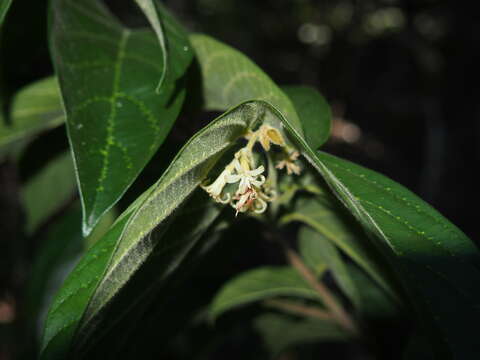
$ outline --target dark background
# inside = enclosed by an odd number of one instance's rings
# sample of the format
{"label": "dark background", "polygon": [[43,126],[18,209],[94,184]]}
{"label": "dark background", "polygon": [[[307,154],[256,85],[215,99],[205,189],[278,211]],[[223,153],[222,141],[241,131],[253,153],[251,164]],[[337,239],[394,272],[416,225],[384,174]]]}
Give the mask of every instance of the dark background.
{"label": "dark background", "polygon": [[[480,26],[473,3],[432,0],[401,1],[347,0],[328,1],[300,0],[171,0],[164,2],[189,30],[209,34],[243,51],[279,84],[306,84],[317,88],[331,104],[334,116],[332,137],[326,146],[326,150],[381,172],[406,186],[432,205],[459,227],[478,244],[476,202],[478,198],[476,168],[479,163],[479,89],[475,70],[479,62]],[[46,1],[16,0],[13,4],[2,33],[0,55],[5,95],[10,96],[23,85],[52,73],[46,37]],[[26,250],[8,245],[4,240],[14,241],[22,220],[15,195],[21,183],[33,173],[54,153],[68,145],[62,128],[44,136],[49,140],[37,143],[34,153],[20,168],[8,163],[0,164],[0,209],[3,223],[1,236],[2,247],[0,283],[14,289],[22,286],[22,277],[13,272],[15,257],[9,256]],[[225,261],[225,278],[241,269],[265,262],[265,257],[277,259],[264,248],[258,256],[248,257],[248,250],[241,248],[233,262]],[[108,0],[107,4],[126,22],[136,24],[141,20],[129,1]],[[171,138],[182,140],[192,135],[186,126],[174,127]],[[241,348],[253,345],[248,340],[246,344],[230,344],[230,359]],[[211,293],[223,279],[216,278],[203,293]],[[0,349],[0,359],[9,359],[8,352]],[[249,332],[241,327],[237,339],[244,339],[242,331]],[[31,256],[36,246],[30,246],[27,252]]]}

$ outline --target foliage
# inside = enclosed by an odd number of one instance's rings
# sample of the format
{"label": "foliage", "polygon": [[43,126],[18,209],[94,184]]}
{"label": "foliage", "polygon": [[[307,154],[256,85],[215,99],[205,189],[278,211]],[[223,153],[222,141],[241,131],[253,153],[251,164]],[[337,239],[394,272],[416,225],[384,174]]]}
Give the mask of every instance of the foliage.
{"label": "foliage", "polygon": [[[25,182],[20,191],[26,219],[22,232],[32,240],[44,225],[49,229],[35,262],[27,293],[35,300],[25,305],[33,318],[49,303],[39,350],[41,359],[115,357],[133,353],[138,346],[146,354],[174,351],[178,328],[190,342],[201,326],[236,328],[235,313],[249,314],[237,324],[248,322],[270,358],[289,350],[303,354],[306,346],[332,342],[358,344],[368,350],[377,319],[392,321],[410,313],[413,338],[421,334],[422,343],[413,342],[405,349],[409,357],[418,353],[445,359],[474,358],[479,344],[471,335],[479,319],[479,253],[470,238],[408,189],[378,173],[317,149],[329,139],[332,115],[328,103],[316,89],[304,86],[279,86],[243,53],[209,36],[188,32],[158,1],[135,1],[150,26],[142,29],[125,26],[100,0],[51,0],[49,38],[55,74],[25,87],[15,95],[0,127],[0,151],[6,159],[21,161],[32,142],[65,123],[70,152],[59,152]],[[191,297],[194,286],[206,286],[196,276],[208,268],[207,261],[224,242],[247,241],[249,248],[262,241],[282,253],[282,264],[262,264],[224,278],[201,301]],[[179,126],[181,111],[199,113],[221,112],[179,146],[170,131]],[[152,157],[167,164],[152,180],[147,170]],[[1,2],[0,21],[4,18],[11,2]],[[57,293],[51,302],[47,294],[53,287]],[[222,268],[215,265],[214,274],[222,274]],[[171,148],[180,149],[172,159]],[[244,228],[232,235],[236,225]]]}

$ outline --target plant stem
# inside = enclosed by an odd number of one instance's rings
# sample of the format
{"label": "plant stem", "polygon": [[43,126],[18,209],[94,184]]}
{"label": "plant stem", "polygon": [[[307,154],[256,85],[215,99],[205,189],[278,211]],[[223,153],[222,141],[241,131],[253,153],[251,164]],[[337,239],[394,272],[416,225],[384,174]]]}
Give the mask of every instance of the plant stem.
{"label": "plant stem", "polygon": [[358,335],[358,329],[350,315],[346,312],[342,306],[338,304],[335,298],[327,287],[323,283],[319,282],[314,274],[304,263],[298,254],[292,249],[283,243],[286,256],[289,262],[320,296],[325,306],[329,311],[332,317],[336,320],[339,325],[349,332]]}
{"label": "plant stem", "polygon": [[329,312],[312,307],[308,306],[300,305],[287,301],[275,299],[264,300],[264,304],[270,307],[286,311],[294,314],[306,316],[315,318],[323,320],[332,320],[332,316]]}

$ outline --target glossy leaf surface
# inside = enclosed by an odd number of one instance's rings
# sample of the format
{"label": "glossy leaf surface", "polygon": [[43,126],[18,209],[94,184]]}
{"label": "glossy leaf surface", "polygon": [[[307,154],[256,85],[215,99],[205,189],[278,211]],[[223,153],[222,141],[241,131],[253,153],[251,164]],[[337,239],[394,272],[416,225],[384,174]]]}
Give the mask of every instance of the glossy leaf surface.
{"label": "glossy leaf surface", "polygon": [[309,298],[318,299],[318,295],[298,273],[296,270],[290,267],[261,267],[243,273],[231,280],[227,282],[217,294],[213,300],[209,310],[211,318],[216,318],[224,312],[236,307],[253,302],[278,296],[285,296]]}
{"label": "glossy leaf surface", "polygon": [[283,86],[282,89],[289,97],[295,108],[303,128],[306,142],[313,149],[317,149],[327,141],[330,135],[331,127],[331,118],[332,116],[330,107],[325,99],[316,89],[306,86]]}
{"label": "glossy leaf surface", "polygon": [[88,233],[102,216],[123,194],[147,163],[166,137],[181,108],[185,94],[183,78],[192,58],[188,40],[182,29],[167,15],[163,19],[165,31],[168,36],[171,62],[170,73],[159,92],[154,91],[164,72],[164,53],[152,31],[128,29],[118,22],[98,0],[77,1],[67,0],[53,0],[52,8],[51,44],[53,61],[60,81],[61,92],[66,108],[68,134],[74,155],[84,211],[84,234]]}

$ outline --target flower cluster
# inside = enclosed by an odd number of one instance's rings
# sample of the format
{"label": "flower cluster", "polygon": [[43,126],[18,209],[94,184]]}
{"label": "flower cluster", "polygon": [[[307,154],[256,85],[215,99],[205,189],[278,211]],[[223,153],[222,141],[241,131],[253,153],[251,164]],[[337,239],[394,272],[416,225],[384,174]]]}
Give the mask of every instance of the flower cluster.
{"label": "flower cluster", "polygon": [[[236,152],[234,158],[224,169],[217,178],[208,186],[202,184],[202,188],[217,202],[226,204],[229,203],[236,210],[236,214],[248,212],[260,214],[264,212],[267,208],[267,203],[273,201],[276,196],[276,190],[269,185],[266,184],[265,169],[264,165],[257,166],[254,159],[253,150],[255,143],[259,142],[266,153],[271,150],[271,143],[280,146],[283,151],[282,160],[276,164],[276,168],[281,169],[286,168],[288,174],[300,174],[300,167],[294,163],[299,155],[297,151],[289,152],[281,133],[276,129],[268,125],[262,125],[257,131],[249,132],[245,137],[248,141],[247,145]],[[236,191],[231,192],[225,191],[227,184],[238,184]]]}

